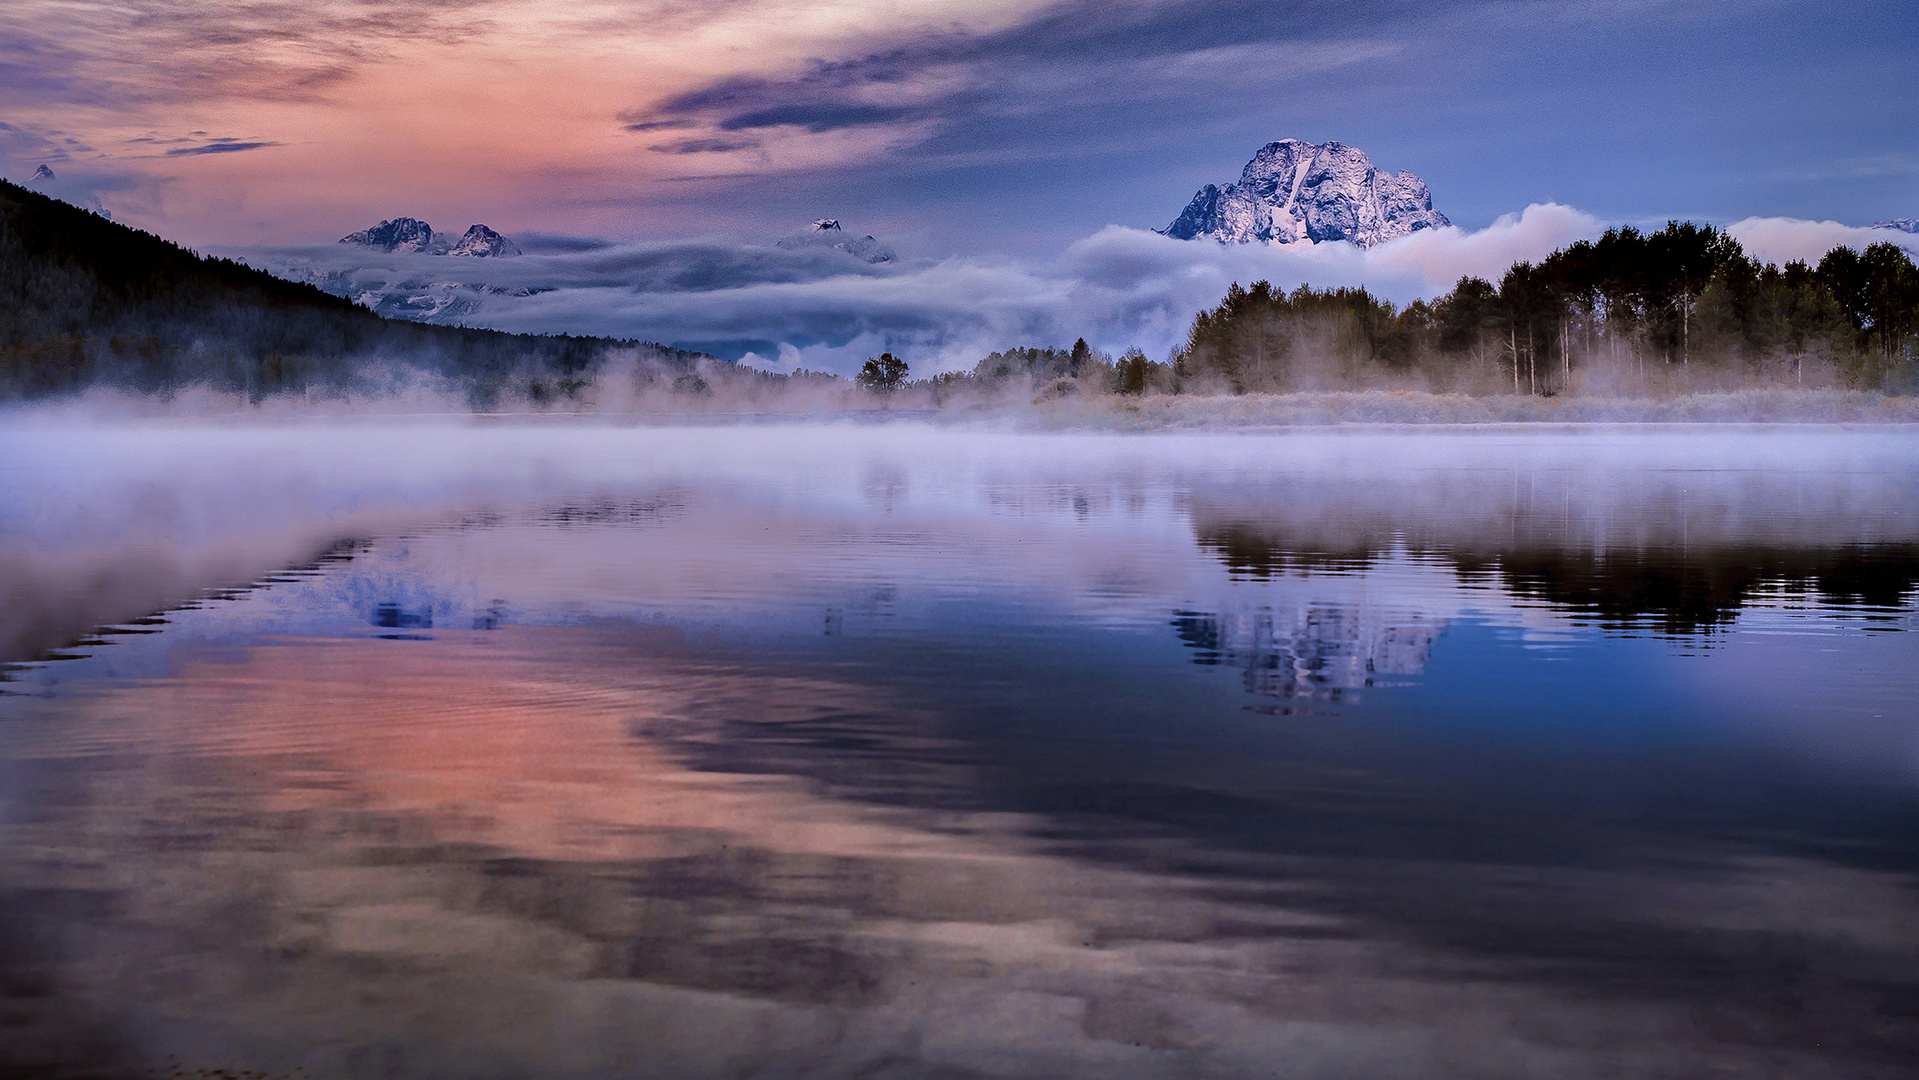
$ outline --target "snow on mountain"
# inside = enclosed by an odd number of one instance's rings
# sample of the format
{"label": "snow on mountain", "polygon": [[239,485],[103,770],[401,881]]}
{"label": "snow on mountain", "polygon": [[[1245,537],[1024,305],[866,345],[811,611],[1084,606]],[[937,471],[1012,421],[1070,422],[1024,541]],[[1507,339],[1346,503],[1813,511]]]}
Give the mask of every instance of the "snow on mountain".
{"label": "snow on mountain", "polygon": [[[419,219],[400,216],[342,238],[337,244],[278,248],[232,249],[233,257],[287,279],[308,283],[359,303],[384,316],[445,324],[484,321],[514,309],[516,301],[568,287],[629,290],[701,289],[718,250],[706,240],[659,248],[602,244],[557,251],[549,243],[537,245],[529,256],[512,240],[482,224],[475,224],[456,240]],[[872,266],[892,269],[898,256],[872,236],[850,236],[837,219],[820,219],[802,233],[774,242],[789,255],[768,261],[764,245],[745,245],[728,255],[748,281],[786,281],[821,273],[843,274],[854,269],[842,261],[849,256]],[[700,272],[688,274],[687,257],[700,266]]]}
{"label": "snow on mountain", "polygon": [[1911,218],[1897,218],[1875,223],[1870,227],[1876,229],[1890,229],[1919,235],[1919,219]]}
{"label": "snow on mountain", "polygon": [[466,321],[482,310],[488,297],[522,298],[549,291],[553,287],[449,280],[403,272],[416,267],[340,269],[317,265],[306,259],[264,259],[256,257],[251,263],[287,279],[313,284],[326,291],[354,300],[384,317],[447,324]]}
{"label": "snow on mountain", "polygon": [[476,257],[519,256],[520,250],[512,241],[483,224],[473,224],[457,242],[449,234],[437,232],[425,221],[409,217],[398,217],[341,238],[339,243],[369,247],[391,253],[412,253]]}
{"label": "snow on mountain", "polygon": [[811,227],[804,231],[776,242],[777,247],[789,250],[816,246],[827,247],[844,252],[869,263],[876,264],[891,262],[897,257],[895,253],[871,235],[852,237],[846,234],[838,219],[822,218],[814,221]]}
{"label": "snow on mountain", "polygon": [[372,247],[389,252],[412,252],[432,249],[435,237],[434,231],[425,221],[408,217],[401,217],[383,221],[372,227],[341,238],[339,243]]}
{"label": "snow on mountain", "polygon": [[522,254],[520,249],[511,241],[497,232],[482,224],[473,224],[460,240],[447,251],[447,255],[475,257],[515,256]]}
{"label": "snow on mountain", "polygon": [[1223,243],[1267,242],[1280,244],[1344,240],[1365,248],[1422,229],[1449,226],[1448,218],[1434,209],[1426,183],[1414,174],[1379,172],[1363,151],[1334,142],[1317,145],[1287,138],[1261,148],[1244,169],[1239,181],[1222,188],[1209,184],[1199,190],[1185,211],[1162,232],[1176,239],[1210,238]]}

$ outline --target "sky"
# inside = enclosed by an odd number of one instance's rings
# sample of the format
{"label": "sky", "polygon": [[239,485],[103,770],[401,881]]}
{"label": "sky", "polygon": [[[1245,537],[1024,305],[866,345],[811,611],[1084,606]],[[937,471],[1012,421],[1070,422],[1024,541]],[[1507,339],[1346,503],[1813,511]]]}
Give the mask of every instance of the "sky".
{"label": "sky", "polygon": [[[323,245],[386,218],[409,214],[456,233],[479,221],[512,235],[574,236],[655,251],[689,243],[765,244],[823,215],[884,239],[903,255],[896,268],[1014,263],[1027,275],[1057,279],[1088,245],[1111,249],[1109,229],[1163,229],[1203,183],[1229,183],[1262,144],[1285,136],[1359,146],[1383,169],[1420,175],[1466,247],[1498,248],[1500,224],[1543,208],[1588,222],[1828,222],[1827,229],[1919,215],[1919,10],[1908,3],[1449,0],[1330,2],[1119,0],[893,0],[889,2],[408,0],[11,0],[0,8],[0,173],[19,182],[47,163],[77,200],[96,197],[120,220],[202,249]],[[1430,266],[1396,286],[1400,294],[1431,292]],[[1220,259],[1192,254],[1209,289]],[[721,351],[752,351],[738,327]],[[1386,281],[1390,269],[1354,264],[1352,272]],[[1451,251],[1432,255],[1436,268],[1466,265]],[[1540,227],[1539,243],[1574,238]]]}

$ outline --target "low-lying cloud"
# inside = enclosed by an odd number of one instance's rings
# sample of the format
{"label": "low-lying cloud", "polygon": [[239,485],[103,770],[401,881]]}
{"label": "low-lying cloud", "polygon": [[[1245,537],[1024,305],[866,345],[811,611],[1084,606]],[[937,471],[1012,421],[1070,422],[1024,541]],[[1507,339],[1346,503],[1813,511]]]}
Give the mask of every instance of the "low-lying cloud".
{"label": "low-lying cloud", "polygon": [[1833,221],[1811,221],[1780,217],[1758,218],[1745,218],[1727,226],[1726,231],[1740,242],[1748,255],[1760,261],[1782,265],[1797,260],[1815,266],[1825,253],[1843,245],[1858,250],[1877,243],[1895,243],[1919,254],[1919,236],[1890,229],[1849,226]]}
{"label": "low-lying cloud", "polygon": [[[1182,344],[1197,311],[1217,303],[1230,284],[1266,279],[1280,287],[1359,285],[1400,304],[1445,293],[1464,275],[1497,280],[1515,261],[1534,260],[1607,227],[1601,220],[1568,206],[1541,203],[1477,231],[1449,228],[1421,232],[1364,250],[1345,243],[1275,246],[1178,241],[1138,228],[1110,226],[1071,244],[1049,261],[975,256],[909,257],[877,265],[823,245],[791,247],[717,240],[626,244],[544,235],[523,236],[519,258],[454,260],[429,255],[376,253],[352,245],[236,250],[227,253],[359,300],[390,315],[524,332],[565,332],[647,340],[702,350],[771,370],[809,369],[851,374],[866,357],[888,350],[907,358],[917,373],[972,368],[986,353],[1019,345],[1065,346],[1079,336],[1114,354],[1135,346],[1160,359]],[[1832,246],[1888,240],[1919,245],[1910,234],[1780,219],[1746,219],[1729,229],[1757,256],[1768,261],[1817,257]]]}

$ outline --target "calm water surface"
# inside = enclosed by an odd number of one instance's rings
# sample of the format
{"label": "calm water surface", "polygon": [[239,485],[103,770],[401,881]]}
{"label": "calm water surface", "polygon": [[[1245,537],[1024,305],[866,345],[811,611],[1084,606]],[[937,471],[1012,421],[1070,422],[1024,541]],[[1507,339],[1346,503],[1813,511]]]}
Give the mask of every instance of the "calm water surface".
{"label": "calm water surface", "polygon": [[1339,430],[1232,436],[1027,435],[915,427],[654,429],[391,422],[271,428],[209,425],[17,426],[0,434],[0,639],[13,654],[0,693],[0,1065],[29,1076],[137,1076],[224,1069],[314,1077],[1288,1077],[1919,1076],[1919,436],[1903,429],[1638,428]]}

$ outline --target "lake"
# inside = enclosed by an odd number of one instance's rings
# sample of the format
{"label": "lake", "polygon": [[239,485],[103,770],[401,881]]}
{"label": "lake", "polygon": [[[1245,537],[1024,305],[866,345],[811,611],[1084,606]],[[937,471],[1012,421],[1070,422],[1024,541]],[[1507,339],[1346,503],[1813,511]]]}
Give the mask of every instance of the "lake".
{"label": "lake", "polygon": [[1041,433],[921,423],[702,427],[392,418],[365,421],[10,424],[0,438],[0,790],[0,1065],[33,1076],[570,1077],[1891,1077],[1919,1075],[1919,440],[1912,428],[1725,425],[1335,427],[1224,435]]}

